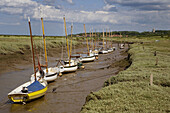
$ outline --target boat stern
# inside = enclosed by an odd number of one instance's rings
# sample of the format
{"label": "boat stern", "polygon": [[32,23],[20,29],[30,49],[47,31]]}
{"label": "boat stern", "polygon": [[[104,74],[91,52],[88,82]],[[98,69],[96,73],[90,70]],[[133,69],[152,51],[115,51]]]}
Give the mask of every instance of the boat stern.
{"label": "boat stern", "polygon": [[8,94],[8,98],[15,103],[20,103],[25,102],[29,100],[28,94]]}

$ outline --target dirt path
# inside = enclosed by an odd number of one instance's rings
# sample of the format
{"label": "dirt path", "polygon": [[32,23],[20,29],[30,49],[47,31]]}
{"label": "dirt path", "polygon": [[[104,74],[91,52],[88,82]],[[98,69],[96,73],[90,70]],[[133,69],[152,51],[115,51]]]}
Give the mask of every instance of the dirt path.
{"label": "dirt path", "polygon": [[[124,59],[128,56],[126,52],[127,48],[127,47],[124,49],[119,49],[111,53],[102,55],[99,55],[99,60],[94,61],[96,62],[85,63],[85,69],[83,69],[79,70],[75,73],[66,74],[61,77],[60,77],[54,82],[50,83],[48,89],[47,93],[44,97],[39,99],[35,101],[33,101],[25,105],[5,103],[2,103],[0,108],[0,112],[15,112],[19,113],[26,112],[35,112],[54,113],[52,112],[61,113],[79,113],[81,109],[81,108],[85,102],[86,97],[89,93],[93,91],[97,91],[102,88],[104,81],[108,79],[109,77],[114,75],[118,73],[119,71],[124,69],[128,64],[128,62]],[[81,51],[86,49],[84,48],[80,48],[82,49],[78,49],[75,51]],[[50,58],[54,60],[52,57]]]}

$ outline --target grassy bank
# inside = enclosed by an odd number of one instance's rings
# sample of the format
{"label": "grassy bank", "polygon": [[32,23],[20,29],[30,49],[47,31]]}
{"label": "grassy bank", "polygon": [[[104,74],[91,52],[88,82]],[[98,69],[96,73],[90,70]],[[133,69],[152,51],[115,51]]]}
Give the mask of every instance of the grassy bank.
{"label": "grassy bank", "polygon": [[[0,54],[8,54],[17,53],[15,52],[20,53],[24,53],[25,50],[30,49],[31,42],[30,41],[30,37],[28,36],[2,36],[4,35],[0,36]],[[52,36],[48,37],[47,35],[46,40],[47,49],[50,48],[58,47],[64,45],[65,45],[65,37],[50,37]],[[43,42],[42,37],[38,36],[34,36],[33,39],[34,37],[34,42],[37,48],[41,48],[42,50],[43,46]],[[73,44],[78,44],[78,42],[77,41],[73,41]]]}
{"label": "grassy bank", "polygon": [[[152,112],[157,113],[170,112],[170,41],[168,38],[152,37],[144,37],[142,38],[127,38],[121,39],[115,38],[114,41],[120,41],[120,40],[128,42],[144,42],[142,43],[137,43],[130,45],[130,51],[129,49],[130,59],[132,62],[131,66],[126,70],[121,72],[117,75],[112,77],[104,83],[104,88],[103,88],[97,92],[93,92],[87,96],[85,105],[82,108],[82,113],[91,112],[89,113],[102,112],[100,113],[107,112],[109,113],[114,112],[126,112],[130,113],[143,112],[143,113]],[[150,85],[150,77],[151,73],[153,76],[153,86]]]}

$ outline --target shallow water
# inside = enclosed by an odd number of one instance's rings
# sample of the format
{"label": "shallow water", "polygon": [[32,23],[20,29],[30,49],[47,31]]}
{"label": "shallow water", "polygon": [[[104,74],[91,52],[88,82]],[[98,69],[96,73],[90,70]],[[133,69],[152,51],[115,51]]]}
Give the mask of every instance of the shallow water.
{"label": "shallow water", "polygon": [[[17,87],[23,83],[27,82],[30,78],[30,76],[33,72],[31,67],[24,68],[24,70],[5,73],[1,75],[0,76],[0,113],[3,112],[9,113],[12,112],[22,113],[25,112],[49,112],[72,113],[76,113],[80,112],[81,108],[85,102],[86,97],[89,93],[93,91],[97,91],[102,88],[104,81],[108,79],[109,77],[114,75],[119,71],[121,67],[118,66],[113,68],[109,67],[112,64],[116,61],[118,61],[123,59],[128,56],[126,55],[122,55],[120,51],[124,51],[128,48],[124,49],[119,49],[113,52],[112,53],[99,55],[99,60],[95,60],[94,62],[85,63],[85,69],[81,69],[73,73],[64,74],[62,77],[58,77],[58,79],[53,82],[49,83],[48,89],[46,94],[44,97],[40,98],[28,103],[25,105],[19,104],[15,104],[8,102],[7,94],[12,90]],[[78,49],[75,51],[82,51],[82,49]],[[55,63],[51,63],[52,66]],[[50,58],[53,59],[55,58]]]}

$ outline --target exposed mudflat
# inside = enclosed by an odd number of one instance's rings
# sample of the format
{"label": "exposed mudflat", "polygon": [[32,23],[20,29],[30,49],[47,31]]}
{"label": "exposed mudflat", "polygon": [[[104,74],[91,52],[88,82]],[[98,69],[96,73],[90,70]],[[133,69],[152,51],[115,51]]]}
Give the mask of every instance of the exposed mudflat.
{"label": "exposed mudflat", "polygon": [[[129,56],[128,55],[126,51],[128,49],[126,45],[125,49],[116,49],[115,51],[108,54],[101,54],[99,55],[99,59],[94,61],[95,62],[84,63],[85,69],[81,69],[77,71],[74,73],[63,74],[63,76],[62,77],[58,77],[58,79],[53,82],[49,83],[48,89],[46,95],[43,97],[28,103],[25,105],[17,104],[13,104],[8,101],[7,94],[12,90],[21,84],[29,80],[30,76],[33,72],[33,70],[31,62],[31,58],[28,60],[19,63],[19,59],[16,59],[17,65],[14,66],[15,62],[11,63],[11,67],[8,67],[11,69],[3,69],[6,71],[1,71],[0,80],[0,112],[15,112],[19,113],[28,112],[53,113],[55,112],[58,113],[79,113],[81,109],[81,108],[85,102],[86,97],[89,93],[93,91],[97,91],[102,88],[103,85],[105,80],[107,80],[110,76],[114,76],[116,74],[120,71],[125,69],[129,62],[125,59]],[[50,54],[48,58],[49,60],[49,65],[53,66],[57,63],[54,63],[57,58],[59,59],[61,55],[59,54],[55,48],[50,50]],[[76,50],[76,52],[82,51],[86,51],[85,45],[80,48],[74,50]],[[113,46],[117,47],[117,43]],[[4,64],[6,67],[3,68],[9,68]],[[58,57],[53,57],[56,55]],[[6,62],[4,60],[3,63],[5,63]],[[17,69],[13,68],[16,67]]]}

